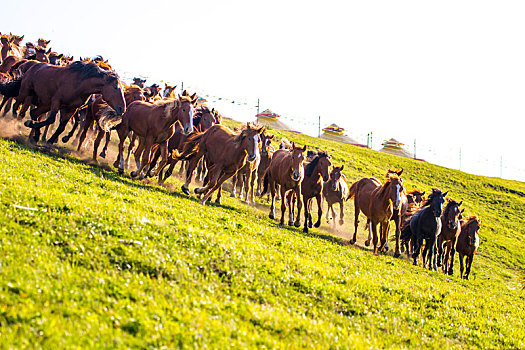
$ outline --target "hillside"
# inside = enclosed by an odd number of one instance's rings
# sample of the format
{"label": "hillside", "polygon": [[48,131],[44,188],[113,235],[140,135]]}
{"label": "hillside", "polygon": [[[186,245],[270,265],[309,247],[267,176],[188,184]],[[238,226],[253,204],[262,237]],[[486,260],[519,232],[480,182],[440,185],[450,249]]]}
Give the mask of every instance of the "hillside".
{"label": "hillside", "polygon": [[58,347],[153,348],[161,347],[224,348],[228,347],[287,348],[359,348],[378,347],[435,348],[452,347],[524,348],[525,294],[520,283],[524,275],[525,183],[486,178],[347,145],[271,130],[273,134],[329,151],[336,165],[345,164],[345,174],[350,182],[365,176],[383,177],[390,165],[405,169],[403,176],[407,188],[414,186],[428,191],[433,185],[450,192],[450,197],[465,201],[466,212],[482,217],[481,246],[474,260],[470,281],[448,276],[412,266],[408,260],[385,255],[375,256],[362,246],[364,232],[359,235],[358,246],[349,246],[346,239],[353,225],[353,205],[346,204],[346,225],[329,234],[331,227],[323,221],[322,228],[305,235],[300,229],[281,227],[267,218],[268,207],[249,207],[225,195],[222,206],[200,206],[194,196],[187,197],[179,190],[180,182],[175,180],[166,188],[139,182],[100,167],[88,165],[55,148],[39,151],[12,141],[0,140],[0,298],[0,343],[2,348],[15,344],[20,347]]}

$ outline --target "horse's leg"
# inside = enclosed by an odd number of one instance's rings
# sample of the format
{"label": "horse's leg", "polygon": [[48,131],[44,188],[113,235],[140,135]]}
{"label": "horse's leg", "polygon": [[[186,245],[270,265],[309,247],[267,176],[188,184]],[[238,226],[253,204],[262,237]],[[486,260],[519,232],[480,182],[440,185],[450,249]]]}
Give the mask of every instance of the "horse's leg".
{"label": "horse's leg", "polygon": [[79,130],[80,135],[78,139],[77,153],[78,152],[79,152],[81,148],[86,137],[88,131],[91,125],[91,124],[87,118],[87,115],[86,118],[83,123],[81,127],[81,129],[82,131]]}
{"label": "horse's leg", "polygon": [[62,138],[62,142],[65,143],[67,143],[74,134],[76,130],[79,125],[80,118],[79,116],[79,112],[80,111],[76,110],[73,115],[74,121],[73,127],[72,128],[68,134]]}
{"label": "horse's leg", "polygon": [[464,254],[460,252],[458,252],[458,254],[460,265],[460,278],[463,279],[464,277]]}
{"label": "horse's leg", "polygon": [[474,254],[471,255],[467,255],[467,264],[466,268],[465,279],[468,280],[471,268],[472,262],[473,262]]}
{"label": "horse's leg", "polygon": [[190,162],[188,161],[185,160],[181,161],[181,163],[178,176],[181,177],[183,177],[185,173],[185,170],[188,170],[184,168],[186,167],[186,165]]}
{"label": "horse's leg", "polygon": [[[340,211],[339,215],[340,217],[339,221],[339,225],[342,226],[344,223],[344,201],[343,199],[339,201]],[[335,215],[334,217],[334,223],[335,221]]]}
{"label": "horse's leg", "polygon": [[306,194],[301,197],[303,198],[304,210],[304,216],[305,220],[304,223],[303,232],[308,233],[308,229],[309,215],[310,215],[309,211],[311,207],[309,204],[310,202],[311,204],[311,198],[307,198]]}
{"label": "horse's leg", "polygon": [[[2,117],[6,117],[7,114],[11,107],[12,98],[5,96],[4,95],[2,102],[0,106],[0,111],[3,109]],[[5,109],[4,107],[5,105]]]}
{"label": "horse's leg", "polygon": [[[330,221],[330,212],[332,208],[332,204],[333,205],[328,199],[327,201],[327,209],[325,217],[326,221],[326,223],[329,223]],[[333,217],[333,213],[332,211],[332,215]]]}
{"label": "horse's leg", "polygon": [[199,151],[196,155],[191,158],[187,173],[186,174],[186,178],[185,182],[181,187],[182,191],[186,194],[188,195],[189,193],[189,184],[191,183],[194,173],[195,168],[196,168],[198,163],[200,160],[204,155],[203,151]]}
{"label": "horse's leg", "polygon": [[153,174],[153,170],[154,170],[157,164],[158,160],[161,156],[161,152],[160,149],[161,148],[157,149],[153,152],[153,155],[150,162],[150,168],[148,173],[148,177],[150,177],[154,176]]}
{"label": "horse's leg", "polygon": [[[164,141],[164,142],[160,143],[158,149],[156,153],[160,152],[160,158],[161,158],[160,162],[157,167],[157,168],[152,174],[152,176],[157,176],[163,170],[167,163],[168,159],[168,140]],[[151,174],[151,169],[150,172]]]}
{"label": "horse's leg", "polygon": [[119,143],[118,148],[119,152],[116,160],[113,165],[114,167],[118,168],[118,172],[122,174],[124,171],[124,163],[125,165],[124,156],[124,143],[126,139],[128,136],[129,130],[127,126],[127,124],[122,123],[117,129],[117,133],[119,137]]}
{"label": "horse's leg", "polygon": [[[268,179],[268,184],[270,192],[271,198],[271,203],[269,217],[270,219],[274,219],[275,217],[275,201],[276,189],[273,180],[272,180],[269,178]],[[269,175],[265,175],[267,176],[269,177]]]}
{"label": "horse's leg", "polygon": [[437,247],[437,266],[440,267],[443,265],[444,251],[443,244],[446,248],[447,243],[444,244],[443,239],[441,234],[440,234],[437,239],[437,243],[436,241]]}
{"label": "horse's leg", "polygon": [[235,198],[237,197],[236,191],[237,185],[238,180],[240,175],[238,171],[232,178],[232,190],[230,196],[230,197]]}
{"label": "horse's leg", "polygon": [[[294,206],[294,194],[293,190],[283,195],[282,198],[282,202],[284,206],[285,211],[287,207],[288,209],[289,216],[288,225],[293,227],[294,223],[294,213],[295,215]],[[298,216],[302,213],[299,211]],[[300,196],[298,199],[300,200]]]}
{"label": "horse's leg", "polygon": [[[451,248],[451,241],[448,241],[445,245],[443,255],[441,258],[442,259],[441,264],[443,273],[447,273],[449,265],[449,260]],[[438,264],[440,263],[440,259],[439,254],[438,257]],[[440,248],[439,244],[438,246],[438,250]],[[443,250],[442,246],[441,249]]]}
{"label": "horse's leg", "polygon": [[94,140],[92,157],[93,161],[97,162],[97,158],[98,148],[102,139],[104,136],[105,132],[97,125],[97,134],[95,140]]}
{"label": "horse's leg", "polygon": [[322,215],[323,213],[322,203],[322,199],[321,194],[317,194],[316,198],[316,202],[318,207],[318,219],[314,225],[316,228],[320,227]]}
{"label": "horse's leg", "polygon": [[172,159],[170,162],[169,167],[165,172],[163,176],[160,175],[162,174],[159,174],[158,184],[161,185],[172,175],[173,171],[174,168],[177,163],[177,160]]}
{"label": "horse's leg", "polygon": [[216,204],[221,204],[222,192],[222,185],[218,187],[217,193],[217,197],[215,201]]}
{"label": "horse's leg", "polygon": [[105,144],[101,153],[100,152],[100,157],[105,159],[107,150],[108,148],[111,137],[111,131],[107,131],[109,132],[105,132]]}
{"label": "horse's leg", "polygon": [[235,174],[234,172],[223,172],[221,168],[223,168],[217,166],[215,170],[216,173],[220,174],[219,178],[218,179],[214,178],[215,181],[210,181],[210,184],[207,185],[208,188],[213,182],[215,182],[202,198],[200,204],[204,206],[206,202],[216,189],[220,188],[224,182]]}
{"label": "horse's leg", "polygon": [[372,223],[370,219],[368,217],[367,219],[366,226],[368,229],[368,237],[366,241],[365,242],[365,246],[370,246],[370,245],[372,241],[373,236],[372,231]]}
{"label": "horse's leg", "polygon": [[360,209],[357,202],[357,197],[354,201],[354,205],[355,217],[354,225],[355,229],[353,237],[350,242],[351,244],[355,244],[356,243],[356,239],[358,227],[359,220]]}
{"label": "horse's leg", "polygon": [[430,259],[432,264],[431,269],[433,271],[437,271],[437,259],[436,249],[437,251],[436,242],[436,237],[437,236],[433,235],[431,240],[432,242],[432,244],[430,248],[431,252],[431,254]]}
{"label": "horse's leg", "polygon": [[370,220],[370,226],[372,235],[373,251],[374,254],[377,254],[378,249],[378,241],[377,226],[378,222],[373,222],[375,221]]}
{"label": "horse's leg", "polygon": [[296,218],[295,217],[295,222],[294,226],[298,228],[299,226],[300,228],[300,215],[303,203],[302,204],[301,197],[301,187],[300,185],[295,188],[295,194],[297,201],[297,210],[298,214]]}
{"label": "horse's leg", "polygon": [[151,136],[145,138],[144,142],[140,142],[144,144],[142,152],[142,156],[140,162],[140,168],[130,173],[131,177],[135,177],[138,176],[138,179],[141,180],[144,178],[144,172],[147,172],[150,164],[150,158],[152,150],[153,144],[153,139]]}
{"label": "horse's leg", "polygon": [[144,150],[145,143],[145,139],[141,137],[139,137],[139,143],[137,147],[134,152],[134,154],[136,169],[137,171],[140,167],[141,169],[141,157]]}
{"label": "horse's leg", "polygon": [[280,189],[281,195],[281,199],[282,197],[281,204],[281,214],[280,225],[283,226],[284,224],[284,217],[285,215],[287,202],[286,197],[286,191],[285,191],[283,186],[282,185]]}
{"label": "horse's leg", "polygon": [[129,134],[129,140],[128,151],[127,155],[125,159],[125,167],[128,168],[129,168],[129,160],[132,152],[135,145],[136,138],[136,134],[132,132],[128,132],[130,133],[125,135],[128,136]]}
{"label": "horse's leg", "polygon": [[379,252],[387,252],[388,250],[388,235],[389,227],[389,223],[388,221],[386,222],[380,222],[380,241]]}
{"label": "horse's leg", "polygon": [[81,135],[81,130],[84,130],[86,122],[86,117],[88,112],[88,108],[84,108],[86,109],[83,109],[78,112],[79,120],[79,128],[77,133],[73,142],[74,145],[78,145],[79,140]]}
{"label": "horse's leg", "polygon": [[[421,235],[419,237],[415,237],[412,241],[413,248],[412,246],[413,252],[412,256],[413,258],[413,264],[415,265],[419,264],[417,262],[420,252],[423,241],[423,237]],[[413,234],[414,236],[414,231]]]}
{"label": "horse's leg", "polygon": [[448,269],[446,272],[449,275],[453,275],[454,273],[454,260],[456,251],[454,246],[454,242],[453,240],[450,244],[450,261]]}
{"label": "horse's leg", "polygon": [[[257,177],[257,170],[256,170],[252,172],[251,171],[250,187],[250,191],[251,201],[255,206],[255,185]],[[248,205],[250,203],[247,195],[246,200]]]}

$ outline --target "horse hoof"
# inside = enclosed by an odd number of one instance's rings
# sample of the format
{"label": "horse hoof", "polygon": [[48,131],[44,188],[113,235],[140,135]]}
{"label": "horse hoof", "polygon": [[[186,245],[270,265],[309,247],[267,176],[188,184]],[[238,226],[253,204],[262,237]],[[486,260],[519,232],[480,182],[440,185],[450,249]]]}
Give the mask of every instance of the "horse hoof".
{"label": "horse hoof", "polygon": [[344,224],[344,220],[340,220],[339,222],[339,226],[340,224],[341,226]]}
{"label": "horse hoof", "polygon": [[297,222],[293,225],[297,228],[301,227],[300,226],[300,222]]}
{"label": "horse hoof", "polygon": [[370,240],[366,240],[365,242],[365,246],[368,246],[366,247],[370,246]]}
{"label": "horse hoof", "polygon": [[261,196],[261,192],[259,191],[257,191],[256,194],[257,197]]}
{"label": "horse hoof", "polygon": [[449,269],[448,274],[448,275],[452,276],[454,273],[455,272],[451,269]]}
{"label": "horse hoof", "polygon": [[200,205],[205,206],[206,201],[202,200],[200,201]]}
{"label": "horse hoof", "polygon": [[399,253],[401,252],[395,252],[394,255],[395,258],[399,258],[401,254]]}
{"label": "horse hoof", "polygon": [[68,136],[64,136],[62,139],[63,144],[64,143],[67,143],[68,142],[70,138]]}
{"label": "horse hoof", "polygon": [[356,240],[355,239],[351,239],[350,242],[351,246],[352,245],[356,243]]}
{"label": "horse hoof", "polygon": [[124,169],[119,168],[118,171],[118,173],[122,175],[123,173],[124,175]]}
{"label": "horse hoof", "polygon": [[416,261],[414,261],[413,264],[414,266],[418,266],[418,262]]}
{"label": "horse hoof", "polygon": [[216,204],[220,205],[221,204],[221,200],[217,198],[215,201]]}
{"label": "horse hoof", "polygon": [[305,233],[308,233],[309,232],[308,227],[305,226],[303,229],[304,234]]}
{"label": "horse hoof", "polygon": [[100,157],[105,159],[106,155],[106,153],[105,152],[101,152],[99,156],[100,156]]}
{"label": "horse hoof", "polygon": [[184,194],[189,195],[190,193],[188,188],[183,185],[182,187],[181,185],[181,189]]}
{"label": "horse hoof", "polygon": [[195,188],[194,191],[195,194],[200,194],[200,188]]}
{"label": "horse hoof", "polygon": [[136,171],[132,171],[130,174],[131,177],[134,178],[138,175]]}
{"label": "horse hoof", "polygon": [[275,217],[276,216],[272,213],[270,213],[269,216],[269,218],[273,220]]}
{"label": "horse hoof", "polygon": [[28,120],[24,122],[24,126],[31,128],[33,124],[34,123],[30,120]]}
{"label": "horse hoof", "polygon": [[288,224],[290,226],[294,226],[294,222],[293,221],[289,221]]}
{"label": "horse hoof", "polygon": [[308,227],[311,228],[313,227],[312,223],[308,223]]}
{"label": "horse hoof", "polygon": [[230,195],[231,198],[236,198],[236,194],[232,192]]}

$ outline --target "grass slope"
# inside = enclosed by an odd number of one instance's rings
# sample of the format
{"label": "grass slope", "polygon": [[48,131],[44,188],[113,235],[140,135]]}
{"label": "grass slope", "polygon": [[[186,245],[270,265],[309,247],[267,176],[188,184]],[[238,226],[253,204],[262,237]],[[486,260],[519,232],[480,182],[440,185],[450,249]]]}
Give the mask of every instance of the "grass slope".
{"label": "grass slope", "polygon": [[[385,255],[373,256],[368,250],[347,245],[347,241],[318,230],[306,235],[299,229],[282,228],[267,218],[267,212],[246,206],[235,199],[224,198],[222,206],[200,206],[195,197],[185,197],[177,188],[174,192],[137,181],[65,156],[45,154],[10,141],[0,141],[0,347],[58,347],[153,348],[161,347],[216,348],[236,347],[281,348],[360,348],[379,347],[436,348],[491,347],[524,348],[525,295],[519,284],[525,253],[523,243],[525,184],[476,176],[354,147],[274,131],[302,144],[315,144],[333,154],[335,164],[344,163],[348,181],[371,175],[382,178],[390,165],[405,168],[405,184],[425,189],[435,185],[450,191],[451,196],[465,201],[468,212],[482,217],[481,248],[475,259],[470,282],[411,266],[409,261]],[[14,205],[38,209],[27,210]]]}

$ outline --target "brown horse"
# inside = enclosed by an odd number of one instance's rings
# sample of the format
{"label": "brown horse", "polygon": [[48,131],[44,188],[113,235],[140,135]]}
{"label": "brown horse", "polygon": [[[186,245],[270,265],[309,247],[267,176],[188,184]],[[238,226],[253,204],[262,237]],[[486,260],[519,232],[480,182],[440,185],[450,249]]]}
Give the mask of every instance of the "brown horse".
{"label": "brown horse", "polygon": [[[280,225],[284,225],[284,218],[287,206],[289,209],[289,218],[288,225],[298,227],[300,226],[300,215],[302,206],[301,195],[301,184],[304,177],[304,168],[306,145],[301,148],[292,143],[292,150],[282,149],[275,151],[267,171],[264,177],[264,183],[263,196],[270,188],[271,200],[271,204],[269,216],[271,219],[275,219],[275,197],[277,185],[280,185],[281,200],[281,214]],[[297,199],[298,215],[294,218],[294,203]],[[292,199],[295,195],[295,200]]]}
{"label": "brown horse", "polygon": [[305,220],[304,225],[303,232],[308,233],[308,228],[312,228],[312,217],[311,213],[313,198],[316,198],[318,209],[318,219],[313,226],[317,228],[320,227],[322,215],[322,195],[324,182],[329,181],[330,168],[331,164],[330,159],[331,157],[325,152],[316,152],[310,162],[305,165],[304,170],[304,177],[301,184],[301,191],[303,203],[303,207]]}
{"label": "brown horse", "polygon": [[171,86],[166,83],[165,82],[165,86],[162,92],[162,98],[175,98],[175,91],[177,87],[178,86]]}
{"label": "brown horse", "polygon": [[[38,141],[40,134],[40,128],[54,123],[57,114],[60,109],[60,125],[49,141],[51,143],[56,142],[76,109],[84,104],[91,94],[101,93],[106,101],[118,114],[122,114],[126,107],[121,84],[116,73],[102,70],[96,65],[92,63],[75,62],[67,67],[58,67],[43,63],[36,63],[24,73],[19,81],[16,102],[13,108],[13,116],[17,115],[18,105],[23,104],[19,116],[24,117],[27,110],[31,104],[37,106],[30,113],[32,120],[23,124],[35,130],[34,140]],[[38,122],[38,118],[49,111],[51,112],[45,121]],[[17,86],[12,89],[16,90]]]}
{"label": "brown horse", "polygon": [[345,176],[342,172],[344,168],[344,165],[340,167],[334,167],[330,174],[330,179],[323,184],[323,197],[327,202],[328,206],[326,216],[326,220],[329,224],[329,214],[331,209],[332,215],[333,224],[335,227],[336,221],[336,214],[333,207],[334,203],[339,203],[340,209],[339,218],[339,225],[344,225],[344,201],[347,199],[349,191]]}
{"label": "brown horse", "polygon": [[144,85],[146,81],[146,79],[139,78],[135,77],[134,79],[133,77],[133,83],[131,84],[139,86],[140,88],[144,88]]}
{"label": "brown horse", "polygon": [[39,38],[37,42],[38,46],[42,47],[42,48],[46,49],[48,44],[49,44],[51,40],[46,40],[42,38]]}
{"label": "brown horse", "polygon": [[256,196],[260,196],[263,186],[263,181],[264,175],[268,168],[273,155],[275,151],[274,147],[271,144],[274,135],[266,135],[266,133],[261,134],[262,140],[261,159],[257,171],[257,185]]}
{"label": "brown horse", "polygon": [[2,61],[3,62],[7,57],[11,55],[19,58],[23,58],[23,55],[22,50],[16,43],[15,45],[16,36],[2,35],[0,37],[0,42],[2,46],[1,50],[0,50]]}
{"label": "brown horse", "polygon": [[[97,133],[94,142],[92,159],[96,162],[97,160],[98,148],[103,137],[106,135],[106,143],[100,157],[104,158],[110,138],[111,130],[121,121],[121,117],[115,115],[114,110],[106,103],[101,95],[95,95],[94,101],[87,106],[87,110],[81,129],[77,150],[79,152],[87,135],[87,131],[94,125]],[[124,97],[127,107],[134,101],[144,101],[145,99],[142,93],[142,89],[137,86],[133,85],[131,86],[124,86]],[[63,143],[68,141],[63,139]]]}
{"label": "brown horse", "polygon": [[[458,254],[460,263],[460,274],[461,278],[468,279],[470,272],[473,258],[479,247],[479,237],[478,233],[480,229],[481,220],[475,216],[471,216],[465,220],[460,220],[461,231],[457,239],[455,248]],[[466,257],[466,270],[464,275],[464,257]]]}
{"label": "brown horse", "polygon": [[[382,252],[387,243],[389,223],[396,211],[399,212],[402,205],[401,195],[404,191],[403,184],[401,177],[403,170],[400,171],[388,170],[385,183],[383,185],[377,178],[364,178],[352,184],[349,191],[348,199],[354,198],[355,214],[355,229],[353,237],[350,243],[354,244],[356,241],[359,214],[362,210],[367,218],[367,224],[369,231],[369,235],[365,245],[369,247],[373,235],[374,255],[378,250]],[[377,224],[381,224],[381,244],[378,248]],[[399,255],[399,236],[396,231],[396,254]]]}
{"label": "brown horse", "polygon": [[264,127],[254,126],[249,123],[239,133],[235,134],[228,128],[221,125],[215,125],[203,133],[196,133],[189,137],[188,141],[185,145],[181,155],[178,151],[174,151],[174,156],[178,159],[191,159],[185,183],[181,188],[184,193],[189,194],[188,186],[191,182],[195,168],[200,160],[205,156],[211,166],[208,170],[209,172],[209,182],[203,187],[195,189],[195,193],[203,195],[200,203],[204,205],[208,198],[212,195],[214,191],[221,187],[223,183],[231,177],[249,161],[254,161],[259,153],[260,143],[260,135],[264,131]]}
{"label": "brown horse", "polygon": [[162,170],[167,161],[167,157],[168,139],[173,136],[175,129],[174,125],[178,120],[183,126],[183,133],[188,134],[193,131],[193,119],[194,107],[197,99],[194,95],[189,97],[185,91],[182,96],[180,94],[177,99],[172,99],[160,101],[153,103],[138,101],[133,102],[123,116],[122,121],[117,128],[118,135],[120,140],[119,145],[119,155],[113,166],[118,167],[120,173],[124,171],[124,159],[123,154],[124,142],[131,131],[139,138],[139,144],[134,154],[137,165],[137,170],[130,173],[132,177],[139,176],[139,179],[143,179],[149,168],[152,150],[155,145],[158,145],[162,157],[158,169],[154,175]]}
{"label": "brown horse", "polygon": [[[437,262],[437,266],[443,266],[443,272],[453,276],[453,271],[455,251],[455,244],[461,229],[460,220],[462,217],[463,210],[459,208],[463,202],[457,202],[447,198],[447,204],[441,216],[441,230],[439,235],[437,238],[437,252],[434,253],[438,255]],[[449,256],[450,258],[450,266],[449,263]]]}

